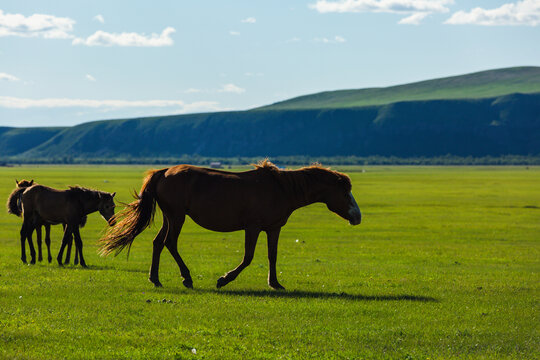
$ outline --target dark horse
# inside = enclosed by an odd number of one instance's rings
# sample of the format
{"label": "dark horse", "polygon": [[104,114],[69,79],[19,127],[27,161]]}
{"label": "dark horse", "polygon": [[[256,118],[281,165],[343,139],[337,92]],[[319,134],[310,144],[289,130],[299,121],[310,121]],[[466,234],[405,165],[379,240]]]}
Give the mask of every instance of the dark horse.
{"label": "dark horse", "polygon": [[[67,190],[59,190],[40,185],[33,185],[23,191],[20,195],[20,199],[22,206],[23,224],[21,230],[21,241],[22,247],[27,237],[30,244],[32,231],[38,224],[65,224],[65,228],[62,243],[57,259],[58,263],[62,266],[62,257],[64,249],[73,236],[75,240],[76,250],[82,267],[86,267],[82,249],[82,241],[80,235],[79,228],[86,220],[88,214],[99,211],[102,216],[110,225],[114,225],[114,199],[115,194],[78,187],[71,187]],[[25,253],[23,247],[21,259],[25,260]]]}
{"label": "dark horse", "polygon": [[[21,196],[24,191],[27,188],[35,184],[33,179],[29,181],[24,179],[20,181],[16,180],[15,181],[17,185],[8,199],[7,205],[8,213],[13,214],[20,217],[22,214],[22,209]],[[37,237],[38,253],[38,261],[42,261],[43,257],[42,254],[42,233],[41,228],[45,227],[45,243],[47,247],[48,255],[48,262],[50,263],[52,259],[50,247],[50,228],[51,224],[41,221],[35,220],[35,228]],[[72,236],[71,236],[68,243],[68,247],[64,264],[69,264],[72,244]],[[31,263],[35,264],[35,251],[30,237],[28,237],[29,241],[29,246],[32,258]],[[23,254],[22,261],[26,264],[26,259],[24,245],[24,241],[21,245]],[[78,253],[76,251],[74,264],[78,264]],[[80,226],[83,227],[86,221],[86,217]],[[66,224],[62,224],[64,231],[65,231]]]}
{"label": "dark horse", "polygon": [[268,285],[275,289],[283,289],[276,276],[277,245],[280,231],[294,210],[316,202],[325,203],[328,208],[354,225],[361,224],[361,213],[351,192],[351,181],[347,175],[317,166],[306,167],[298,170],[280,170],[266,159],[257,165],[255,170],[236,173],[183,165],[148,172],[136,201],[132,202],[121,214],[122,219],[102,239],[101,255],[106,255],[131,245],[135,237],[152,222],[156,201],[163,213],[163,226],[153,241],[153,252],[149,280],[156,286],[161,286],[159,279],[159,264],[161,251],[165,245],[179,266],[184,286],[192,289],[192,279],[189,271],[177,250],[177,240],[187,214],[198,224],[206,229],[222,232],[245,230],[245,254],[241,264],[218,279],[217,284],[219,288],[234,280],[252,261],[258,236],[261,231],[267,232],[269,268]]}

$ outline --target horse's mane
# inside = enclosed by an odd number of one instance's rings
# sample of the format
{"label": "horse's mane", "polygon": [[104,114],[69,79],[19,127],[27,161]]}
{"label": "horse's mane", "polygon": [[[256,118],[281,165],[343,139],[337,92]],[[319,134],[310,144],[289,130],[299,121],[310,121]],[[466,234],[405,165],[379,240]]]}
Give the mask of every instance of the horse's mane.
{"label": "horse's mane", "polygon": [[104,192],[88,188],[86,188],[78,186],[69,186],[68,190],[66,190],[68,194],[74,195],[77,196],[86,196],[94,198],[96,197],[100,197],[106,193]]}
{"label": "horse's mane", "polygon": [[267,159],[259,161],[257,164],[252,164],[256,170],[264,171],[268,171],[274,175],[276,179],[286,191],[297,195],[300,193],[302,197],[306,198],[308,185],[313,182],[322,182],[333,185],[334,184],[343,187],[344,191],[350,192],[352,187],[351,180],[347,175],[323,166],[319,163],[315,163],[309,166],[294,170],[286,169],[282,170]]}

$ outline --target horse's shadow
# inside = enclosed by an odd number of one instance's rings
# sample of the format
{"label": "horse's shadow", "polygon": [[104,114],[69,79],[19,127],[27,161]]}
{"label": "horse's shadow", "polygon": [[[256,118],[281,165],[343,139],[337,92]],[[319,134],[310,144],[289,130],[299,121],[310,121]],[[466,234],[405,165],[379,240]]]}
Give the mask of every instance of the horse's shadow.
{"label": "horse's shadow", "polygon": [[266,298],[290,298],[331,299],[335,299],[353,301],[405,301],[428,302],[439,302],[436,298],[424,296],[406,294],[390,295],[373,295],[351,294],[343,292],[338,293],[332,292],[309,291],[301,290],[286,291],[264,290],[229,290],[207,289],[196,289],[192,290],[178,289],[162,289],[161,291],[172,293],[183,294],[192,291],[198,293],[209,293],[219,295]]}
{"label": "horse's shadow", "polygon": [[137,269],[131,269],[119,268],[111,266],[103,265],[87,265],[87,267],[82,267],[79,265],[65,264],[61,266],[58,267],[67,270],[83,270],[94,271],[98,270],[105,271],[118,271],[123,272],[144,273],[148,273],[148,271],[147,270]]}

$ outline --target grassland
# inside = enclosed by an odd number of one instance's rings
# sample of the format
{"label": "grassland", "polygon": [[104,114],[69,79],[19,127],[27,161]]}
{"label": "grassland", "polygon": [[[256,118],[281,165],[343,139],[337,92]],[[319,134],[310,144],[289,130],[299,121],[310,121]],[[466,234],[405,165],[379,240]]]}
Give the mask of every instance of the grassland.
{"label": "grassland", "polygon": [[[0,358],[85,359],[288,359],[307,358],[336,359],[527,359],[539,358],[540,232],[540,168],[510,167],[368,167],[364,173],[358,168],[344,168],[352,177],[354,194],[363,212],[363,224],[354,228],[319,204],[296,211],[281,234],[277,273],[287,292],[273,292],[266,287],[267,264],[265,239],[261,236],[253,263],[234,282],[219,290],[214,289],[217,278],[241,262],[243,233],[212,233],[187,220],[180,238],[180,251],[193,274],[195,290],[183,289],[177,266],[165,250],[162,256],[161,277],[164,288],[156,289],[146,280],[151,256],[151,241],[161,221],[136,238],[128,262],[124,253],[116,258],[99,258],[96,243],[106,223],[94,213],[82,233],[88,269],[44,263],[31,266],[20,263],[18,232],[21,220],[4,212],[0,213]],[[140,186],[143,167],[42,167],[0,168],[0,191],[6,198],[15,184],[13,178],[32,178],[41,183],[57,187],[75,184],[118,192],[117,199],[129,202],[129,191]],[[53,233],[53,252],[57,252],[61,235],[57,226]]]}

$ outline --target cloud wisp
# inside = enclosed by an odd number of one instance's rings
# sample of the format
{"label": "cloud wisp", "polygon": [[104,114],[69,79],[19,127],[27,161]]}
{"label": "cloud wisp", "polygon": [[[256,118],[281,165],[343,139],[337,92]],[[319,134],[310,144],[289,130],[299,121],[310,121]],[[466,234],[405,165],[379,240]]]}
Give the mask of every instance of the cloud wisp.
{"label": "cloud wisp", "polygon": [[334,36],[334,38],[318,37],[313,40],[315,42],[327,44],[334,43],[332,44],[345,43],[346,41],[346,39],[340,36]]}
{"label": "cloud wisp", "polygon": [[218,92],[225,93],[231,93],[240,94],[245,92],[246,90],[234,84],[230,83],[222,86],[218,91]]}
{"label": "cloud wisp", "polygon": [[5,73],[0,73],[0,81],[5,81],[16,82],[20,81],[20,79],[13,75]]}
{"label": "cloud wisp", "polygon": [[444,13],[449,11],[448,5],[454,4],[454,0],[342,0],[336,1],[320,0],[315,3],[308,6],[320,13],[360,13],[367,12],[403,14],[408,16],[400,20],[398,24],[418,25],[424,18],[433,13]]}
{"label": "cloud wisp", "polygon": [[242,23],[246,23],[253,24],[257,22],[256,18],[252,17],[248,17],[246,18],[241,20]]}
{"label": "cloud wisp", "polygon": [[94,82],[98,81],[96,79],[96,78],[89,74],[86,74],[85,78],[89,81]]}
{"label": "cloud wisp", "polygon": [[95,16],[92,19],[101,23],[104,24],[105,22],[103,15],[99,14]]}
{"label": "cloud wisp", "polygon": [[538,26],[540,23],[540,0],[523,0],[512,3],[507,3],[497,8],[491,9],[486,9],[478,7],[474,8],[470,11],[459,11],[453,14],[449,19],[445,21],[445,24],[456,25],[471,25],[494,26]]}
{"label": "cloud wisp", "polygon": [[167,108],[165,107],[186,109],[203,108],[209,110],[218,108],[218,103],[211,101],[202,101],[189,103],[179,100],[102,100],[82,99],[60,98],[51,98],[35,99],[14,97],[4,96],[0,96],[0,107],[14,109],[43,108],[69,108],[73,107],[90,108],[110,108],[114,109],[127,108]]}
{"label": "cloud wisp", "polygon": [[29,16],[25,16],[21,14],[13,14],[5,13],[0,9],[0,37],[10,36],[27,37],[40,37],[50,39],[66,39],[73,38],[72,32],[75,22],[73,19],[65,17],[57,17],[52,15],[42,14],[34,14]]}
{"label": "cloud wisp", "polygon": [[171,27],[167,27],[159,34],[153,33],[149,35],[141,34],[132,32],[112,33],[105,32],[100,30],[91,35],[87,38],[77,38],[72,41],[72,45],[100,46],[111,47],[111,46],[134,47],[157,47],[170,46],[174,44],[174,40],[170,36],[177,31]]}

